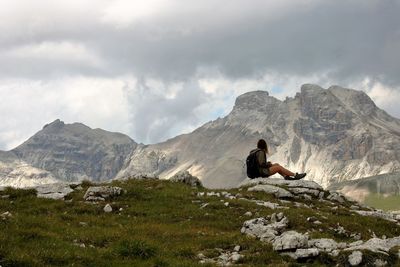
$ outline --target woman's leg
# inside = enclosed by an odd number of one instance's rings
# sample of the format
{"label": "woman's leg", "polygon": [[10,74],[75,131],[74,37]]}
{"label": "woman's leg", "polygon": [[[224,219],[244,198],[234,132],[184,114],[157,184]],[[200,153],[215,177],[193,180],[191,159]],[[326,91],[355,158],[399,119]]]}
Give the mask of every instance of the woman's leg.
{"label": "woman's leg", "polygon": [[292,176],[296,175],[292,172],[286,169],[280,165],[278,164],[273,164],[269,169],[269,174],[272,175],[278,173],[284,177],[287,176]]}

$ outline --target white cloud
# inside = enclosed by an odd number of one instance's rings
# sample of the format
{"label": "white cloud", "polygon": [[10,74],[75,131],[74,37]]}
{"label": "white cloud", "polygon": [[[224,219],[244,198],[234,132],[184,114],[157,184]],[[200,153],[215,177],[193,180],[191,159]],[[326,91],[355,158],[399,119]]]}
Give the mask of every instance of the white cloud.
{"label": "white cloud", "polygon": [[352,84],[356,89],[365,91],[375,103],[379,107],[383,109],[393,116],[400,118],[400,112],[399,108],[400,98],[400,92],[397,88],[385,85],[377,81],[374,81],[367,77],[357,83]]}
{"label": "white cloud", "polygon": [[28,44],[21,46],[14,47],[11,49],[2,53],[3,56],[7,57],[11,57],[11,61],[16,59],[21,60],[32,60],[41,61],[45,60],[50,61],[54,61],[63,64],[63,62],[71,62],[71,63],[87,65],[93,67],[99,68],[103,68],[105,65],[104,61],[92,50],[88,49],[84,44],[80,43],[64,41],[60,42],[51,42],[47,41],[36,44]]}
{"label": "white cloud", "polygon": [[76,77],[53,81],[12,80],[6,81],[0,82],[0,112],[3,118],[0,127],[0,146],[4,149],[10,149],[21,143],[38,131],[46,124],[58,118],[68,123],[81,122],[95,128],[101,128],[113,131],[117,131],[129,133],[131,123],[129,120],[129,106],[123,89],[124,85],[122,80]]}

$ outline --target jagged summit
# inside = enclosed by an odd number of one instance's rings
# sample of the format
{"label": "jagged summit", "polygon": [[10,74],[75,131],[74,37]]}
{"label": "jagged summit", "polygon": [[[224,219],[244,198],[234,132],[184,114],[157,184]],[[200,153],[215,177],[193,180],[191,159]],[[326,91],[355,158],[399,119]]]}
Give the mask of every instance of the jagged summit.
{"label": "jagged summit", "polygon": [[296,172],[308,172],[307,178],[326,186],[333,182],[358,178],[400,170],[400,121],[378,108],[364,92],[333,86],[326,89],[314,84],[304,84],[294,98],[288,98],[284,101],[278,100],[265,91],[247,92],[236,99],[234,108],[227,116],[207,123],[188,134],[181,135],[161,143],[150,145],[138,145],[127,136],[98,129],[92,129],[80,123],[66,124],[60,120],[56,120],[46,126],[23,144],[12,151],[21,160],[37,168],[43,169],[53,174],[56,178],[66,180],[108,180],[114,178],[128,178],[134,175],[158,176],[162,178],[169,178],[182,171],[187,171],[200,178],[206,187],[234,187],[245,178],[244,160],[250,150],[254,148],[258,139],[262,138],[266,139],[270,150],[269,161],[277,162]]}
{"label": "jagged summit", "polygon": [[257,91],[245,93],[237,98],[233,110],[224,118],[210,122],[190,133],[170,140],[166,142],[149,146],[134,152],[126,167],[117,176],[126,178],[131,173],[144,173],[168,177],[184,169],[202,179],[204,185],[210,187],[229,187],[234,186],[245,178],[244,160],[259,138],[265,138],[269,144],[270,152],[269,159],[274,162],[278,162],[295,171],[308,173],[307,177],[325,186],[334,181],[338,181],[359,178],[375,174],[391,172],[400,169],[400,138],[397,134],[400,129],[399,121],[378,108],[364,92],[333,86],[328,89],[312,84],[304,84],[297,95],[282,102],[265,91]]}

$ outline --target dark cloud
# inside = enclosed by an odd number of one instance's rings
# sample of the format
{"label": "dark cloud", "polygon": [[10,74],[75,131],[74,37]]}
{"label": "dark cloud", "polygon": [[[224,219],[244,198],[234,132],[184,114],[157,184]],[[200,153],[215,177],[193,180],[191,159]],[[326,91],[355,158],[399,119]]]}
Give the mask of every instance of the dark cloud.
{"label": "dark cloud", "polygon": [[78,63],[36,58],[20,59],[13,64],[11,59],[0,67],[1,75],[29,75],[29,71],[40,76],[55,73],[98,75],[117,75],[123,73],[133,73],[139,76],[150,76],[167,80],[180,80],[189,78],[196,74],[199,68],[215,67],[230,78],[248,77],[269,71],[281,72],[287,74],[306,75],[327,72],[332,79],[339,81],[368,76],[381,81],[397,85],[400,81],[399,71],[400,67],[399,53],[400,43],[400,1],[393,0],[383,1],[357,1],[300,1],[301,5],[283,1],[282,5],[277,7],[269,1],[255,1],[250,5],[248,1],[222,1],[217,5],[211,1],[203,1],[194,7],[194,3],[173,4],[166,12],[146,17],[131,24],[120,26],[111,23],[99,22],[98,16],[92,19],[98,23],[90,22],[87,17],[79,17],[72,21],[65,16],[65,23],[60,25],[60,32],[54,30],[54,26],[43,24],[43,30],[22,43],[35,42],[71,40],[82,44],[103,59],[106,65],[101,67]]}
{"label": "dark cloud", "polygon": [[[20,0],[6,3],[2,3],[0,30],[0,88],[3,81],[23,79],[49,82],[62,80],[66,77],[85,77],[126,81],[125,77],[139,78],[133,86],[128,80],[126,90],[129,103],[130,135],[140,142],[157,142],[198,125],[206,114],[197,112],[205,103],[216,101],[199,86],[199,79],[221,77],[233,83],[241,79],[263,81],[265,76],[272,75],[279,81],[291,77],[300,77],[299,80],[310,77],[324,86],[334,84],[349,86],[368,79],[368,86],[363,90],[385,86],[398,91],[400,83],[400,0],[380,0],[328,1],[324,0],[274,1],[255,0],[250,2],[243,0],[163,1],[159,0],[139,1],[119,0],[115,1],[97,0],[79,1],[75,0],[58,2],[43,0],[33,2]],[[182,84],[179,93],[171,97],[168,92],[175,84]],[[92,126],[98,121],[104,123],[110,118],[96,119],[91,115]],[[286,88],[282,81],[278,85],[290,92],[301,86],[296,84],[295,88]],[[12,139],[12,133],[0,139],[0,144]],[[73,119],[72,108],[67,108],[70,112],[64,116]],[[116,125],[126,125],[125,119],[117,121]],[[22,105],[20,110],[13,110],[15,114],[25,112]],[[231,95],[254,88],[232,91]],[[0,128],[0,137],[8,131]],[[46,87],[47,92],[59,89]],[[159,81],[158,85],[151,84],[151,80]],[[107,110],[98,114],[108,114]]]}

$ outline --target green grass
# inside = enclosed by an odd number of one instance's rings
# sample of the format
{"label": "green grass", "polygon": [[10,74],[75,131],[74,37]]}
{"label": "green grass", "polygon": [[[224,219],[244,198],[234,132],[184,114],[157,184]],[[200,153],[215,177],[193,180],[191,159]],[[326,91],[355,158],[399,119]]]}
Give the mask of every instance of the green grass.
{"label": "green grass", "polygon": [[365,204],[372,207],[388,211],[400,210],[400,197],[399,195],[395,195],[387,196],[387,197],[377,194],[369,194],[364,201]]}
{"label": "green grass", "polygon": [[[37,198],[32,190],[5,189],[0,195],[10,195],[5,199],[0,197],[0,214],[6,211],[10,211],[13,217],[0,221],[0,266],[7,266],[171,266],[175,267],[206,266],[214,266],[209,264],[200,264],[197,256],[200,252],[209,257],[219,256],[219,249],[232,251],[235,245],[240,245],[244,256],[240,262],[241,266],[302,266],[290,258],[284,257],[273,251],[271,246],[239,233],[243,223],[250,218],[243,215],[249,210],[255,215],[251,218],[265,216],[281,211],[289,218],[290,224],[289,228],[302,232],[308,232],[313,237],[327,237],[345,241],[351,239],[345,235],[338,235],[330,229],[338,224],[351,231],[360,232],[364,240],[371,238],[370,228],[377,236],[385,235],[389,237],[400,235],[400,227],[380,219],[364,217],[351,213],[344,207],[332,212],[331,207],[317,201],[298,201],[313,205],[313,209],[303,208],[296,208],[289,204],[290,209],[273,210],[239,199],[230,200],[213,196],[198,197],[196,193],[210,191],[203,188],[193,188],[183,184],[159,180],[131,180],[112,183],[125,189],[126,193],[108,202],[96,204],[88,204],[83,201],[83,195],[90,183],[83,183],[84,190],[72,192],[67,198],[72,202]],[[240,193],[244,198],[278,202],[272,195],[235,189],[228,191],[233,195]],[[336,260],[328,256],[306,263],[311,266],[328,266]],[[307,222],[306,218],[312,216],[324,223],[317,226]],[[113,212],[105,213],[102,208],[109,202],[113,208]],[[200,209],[203,203],[210,203],[207,207]],[[230,202],[229,207],[224,206],[224,202]]]}

